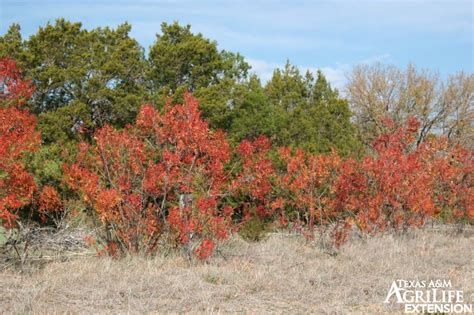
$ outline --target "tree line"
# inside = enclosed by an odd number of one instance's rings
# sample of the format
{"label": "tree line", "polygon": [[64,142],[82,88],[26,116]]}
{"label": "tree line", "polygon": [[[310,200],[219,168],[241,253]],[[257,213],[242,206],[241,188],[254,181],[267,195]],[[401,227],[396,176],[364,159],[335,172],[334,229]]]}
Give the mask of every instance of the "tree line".
{"label": "tree line", "polygon": [[171,235],[178,244],[188,244],[192,234],[202,243],[195,253],[204,258],[210,255],[217,239],[224,239],[240,224],[257,221],[264,225],[277,221],[311,234],[316,226],[332,226],[337,245],[343,242],[351,226],[368,233],[385,229],[421,225],[428,216],[463,222],[472,220],[472,154],[474,75],[460,72],[443,81],[433,73],[410,66],[405,70],[380,64],[356,66],[349,77],[344,97],[331,86],[321,71],[302,73],[288,62],[263,85],[240,54],[217,49],[217,43],[191,31],[191,27],[164,23],[147,55],[137,41],[129,36],[131,26],[125,23],[115,28],[82,29],[81,24],[60,19],[41,28],[27,40],[22,39],[19,25],[15,24],[0,38],[1,77],[0,214],[4,226],[14,226],[19,216],[32,213],[47,221],[68,209],[82,209],[104,228],[102,236],[108,252],[153,250],[163,235]]}

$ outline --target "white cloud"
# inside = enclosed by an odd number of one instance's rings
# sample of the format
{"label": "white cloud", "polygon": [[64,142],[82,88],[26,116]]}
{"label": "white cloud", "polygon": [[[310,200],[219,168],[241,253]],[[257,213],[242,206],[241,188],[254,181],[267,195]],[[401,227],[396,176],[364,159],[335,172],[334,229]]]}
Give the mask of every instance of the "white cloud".
{"label": "white cloud", "polygon": [[340,91],[342,90],[346,82],[346,73],[350,70],[350,66],[345,64],[344,64],[333,67],[323,67],[319,69],[324,73],[324,74],[328,80],[331,84],[332,87],[336,88]]}
{"label": "white cloud", "polygon": [[276,68],[282,68],[283,66],[282,64],[273,62],[268,62],[264,60],[252,59],[246,59],[246,60],[251,66],[252,67],[252,71],[256,73],[262,82],[263,83],[264,83],[271,79],[273,72]]}

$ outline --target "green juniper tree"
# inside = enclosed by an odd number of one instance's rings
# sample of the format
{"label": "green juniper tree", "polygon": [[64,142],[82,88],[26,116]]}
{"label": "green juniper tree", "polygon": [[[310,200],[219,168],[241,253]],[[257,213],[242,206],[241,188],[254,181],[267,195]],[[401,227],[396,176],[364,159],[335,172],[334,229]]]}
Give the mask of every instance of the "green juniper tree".
{"label": "green juniper tree", "polygon": [[339,97],[338,91],[332,88],[322,72],[318,71],[315,79],[309,71],[303,76],[296,67],[287,62],[284,69],[276,69],[271,79],[265,86],[265,90],[273,111],[278,118],[275,137],[279,145],[302,147],[312,152],[327,153],[333,148],[345,155],[356,152],[360,146],[356,136],[356,131],[350,120],[351,114],[347,101]]}

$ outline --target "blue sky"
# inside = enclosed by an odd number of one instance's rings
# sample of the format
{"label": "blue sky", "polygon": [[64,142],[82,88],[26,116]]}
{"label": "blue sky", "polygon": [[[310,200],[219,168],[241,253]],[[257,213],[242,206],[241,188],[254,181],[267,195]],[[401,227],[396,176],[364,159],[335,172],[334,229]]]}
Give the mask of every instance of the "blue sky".
{"label": "blue sky", "polygon": [[115,26],[125,21],[132,23],[132,34],[146,49],[153,42],[162,22],[178,21],[184,24],[191,23],[193,31],[202,33],[207,37],[217,41],[220,48],[238,52],[244,55],[264,81],[270,77],[274,68],[283,65],[287,58],[302,69],[322,69],[335,86],[342,87],[346,75],[354,65],[361,63],[384,62],[404,67],[411,62],[420,67],[439,72],[443,77],[460,70],[473,73],[474,1],[371,0],[353,1],[348,0],[320,1],[287,0],[275,1],[264,0],[240,1],[209,0],[195,1],[185,0],[167,1],[137,0],[133,1],[119,0],[47,0],[43,1],[25,0],[0,0],[0,34],[4,34],[10,24],[14,22],[20,23],[24,37],[29,36],[40,26],[59,17],[82,22],[86,28],[101,26]]}

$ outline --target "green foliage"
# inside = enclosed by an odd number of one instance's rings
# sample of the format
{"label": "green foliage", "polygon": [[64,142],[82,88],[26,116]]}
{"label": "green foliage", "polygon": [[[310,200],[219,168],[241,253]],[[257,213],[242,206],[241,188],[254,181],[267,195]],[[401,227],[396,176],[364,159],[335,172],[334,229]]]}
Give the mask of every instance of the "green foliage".
{"label": "green foliage", "polygon": [[321,71],[317,72],[316,82],[310,72],[303,76],[296,67],[287,62],[283,70],[276,69],[272,78],[264,88],[272,106],[274,114],[277,118],[276,144],[303,148],[311,152],[320,153],[327,153],[333,148],[345,156],[358,151],[360,146],[356,136],[356,131],[350,120],[351,114],[347,101],[339,97],[338,91],[332,88]]}
{"label": "green foliage", "polygon": [[199,88],[208,87],[217,84],[224,78],[239,79],[245,77],[249,68],[247,64],[240,55],[218,50],[216,42],[205,38],[200,34],[192,34],[190,25],[181,26],[176,22],[171,24],[163,23],[161,27],[162,34],[157,35],[157,39],[150,49],[149,61],[151,66],[150,71],[150,77],[154,91],[158,91],[161,89],[174,92],[181,86],[186,86],[190,91],[194,91]]}
{"label": "green foliage", "polygon": [[[36,89],[31,106],[33,113],[40,114],[40,124],[43,129],[47,127],[45,141],[49,143],[74,139],[75,135],[67,130],[71,129],[78,120],[87,121],[88,125],[93,128],[109,123],[121,127],[133,121],[141,104],[146,98],[144,76],[146,66],[143,50],[136,40],[129,37],[131,26],[125,23],[113,29],[107,27],[90,30],[82,29],[81,23],[72,23],[59,18],[54,25],[49,23],[40,29],[22,44],[18,25],[12,25],[8,33],[0,38],[0,55],[9,54],[17,57],[27,77],[33,78]],[[63,119],[64,113],[68,116],[78,112],[82,113],[74,118]]]}
{"label": "green foliage", "polygon": [[21,34],[21,28],[19,24],[13,23],[9,28],[6,34],[0,37],[0,58],[9,57],[19,62],[26,59],[24,44]]}
{"label": "green foliage", "polygon": [[59,108],[57,110],[45,112],[39,115],[39,128],[42,133],[43,140],[47,143],[66,143],[71,140],[76,140],[78,136],[79,127],[85,128],[89,128],[93,127],[93,123],[90,118],[88,106],[80,101],[74,101],[69,104]]}
{"label": "green foliage", "polygon": [[71,154],[75,151],[75,147],[71,146],[64,146],[57,144],[51,144],[49,145],[44,145],[37,151],[30,154],[27,158],[27,163],[28,167],[35,176],[35,179],[43,185],[46,184],[61,184],[63,175],[62,168],[64,161],[64,155],[66,151]]}
{"label": "green foliage", "polygon": [[206,88],[199,88],[194,94],[201,103],[200,107],[204,117],[214,129],[222,129],[228,131],[232,124],[234,104],[237,98],[241,98],[242,88],[231,79],[225,79],[218,83]]}
{"label": "green foliage", "polygon": [[176,22],[172,24],[162,23],[161,34],[157,35],[157,39],[150,49],[149,62],[150,66],[149,73],[149,78],[153,100],[161,107],[169,100],[173,103],[181,103],[184,91],[193,91],[195,96],[200,100],[203,116],[213,129],[230,130],[235,110],[235,103],[240,102],[246,92],[244,84],[247,80],[247,74],[250,67],[241,55],[223,50],[219,51],[216,42],[203,37],[202,34],[192,34],[190,25],[182,26]]}
{"label": "green foliage", "polygon": [[238,142],[244,139],[255,139],[260,135],[264,135],[271,137],[278,132],[278,127],[282,122],[280,119],[284,117],[278,112],[276,108],[272,107],[260,83],[259,79],[255,76],[251,76],[248,82],[240,86],[241,92],[240,97],[234,100],[233,113],[233,119],[229,131],[230,136],[234,142]]}
{"label": "green foliage", "polygon": [[240,227],[238,231],[239,235],[244,239],[248,241],[252,241],[255,242],[263,240],[267,233],[267,229],[266,224],[263,219],[257,216],[253,216],[252,218],[244,222]]}
{"label": "green foliage", "polygon": [[226,130],[233,142],[238,142],[244,139],[253,139],[263,134],[270,136],[275,132],[275,116],[272,112],[268,101],[261,86],[260,82],[256,76],[252,75],[248,80],[238,83],[229,79],[222,80],[220,83],[208,88],[203,88],[196,91],[195,96],[200,100],[203,116],[210,124],[212,128]]}
{"label": "green foliage", "polygon": [[286,62],[284,69],[277,69],[275,70],[271,79],[265,87],[266,92],[269,99],[272,104],[277,107],[280,107],[289,113],[300,107],[307,105],[310,98],[310,89],[313,79],[311,75],[307,73],[306,77],[303,77],[297,67],[291,65],[289,61]]}

